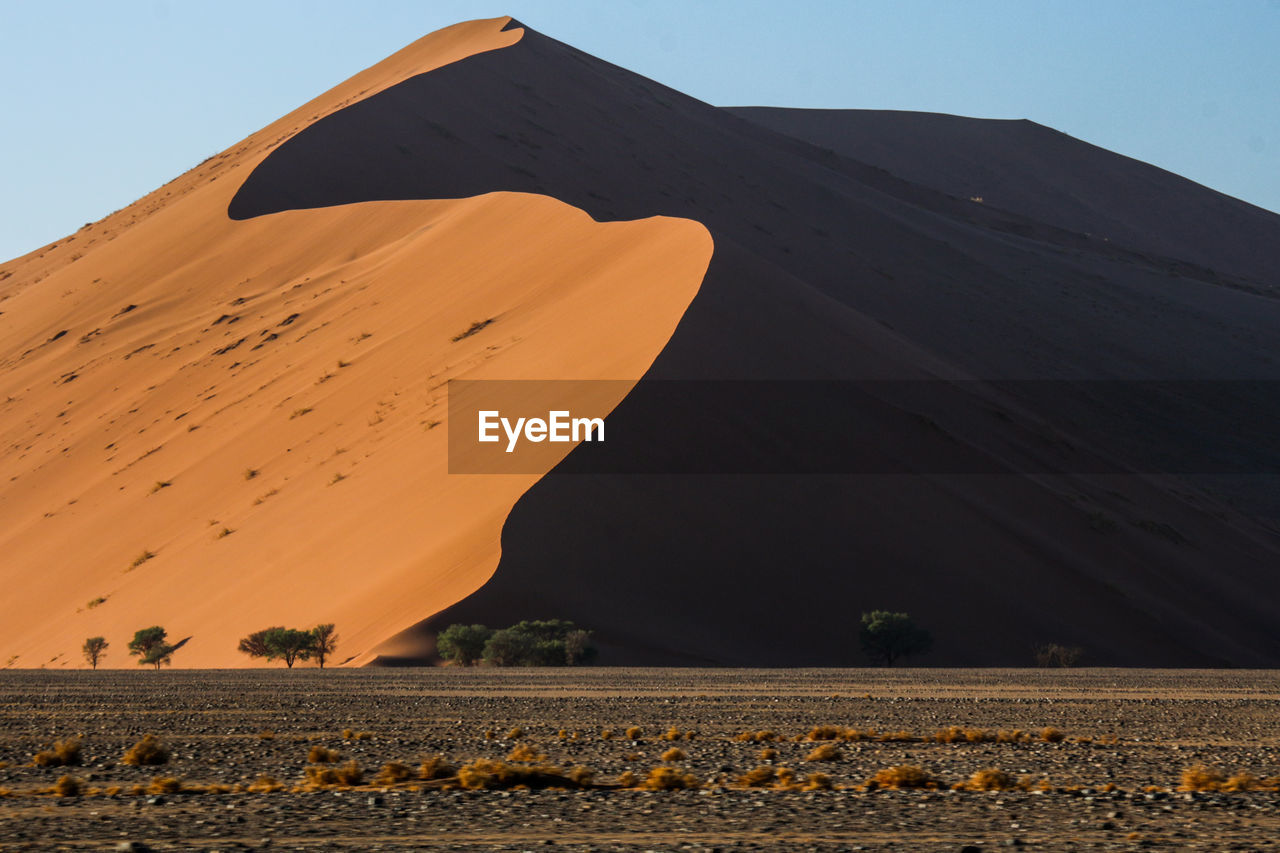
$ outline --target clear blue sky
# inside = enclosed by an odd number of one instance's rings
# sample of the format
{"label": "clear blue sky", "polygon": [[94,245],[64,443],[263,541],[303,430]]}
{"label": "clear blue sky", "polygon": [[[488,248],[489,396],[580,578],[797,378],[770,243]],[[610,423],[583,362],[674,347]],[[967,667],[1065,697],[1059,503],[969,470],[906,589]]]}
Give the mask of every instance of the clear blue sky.
{"label": "clear blue sky", "polygon": [[129,203],[319,93],[430,31],[464,19],[510,14],[543,33],[714,104],[924,110],[993,118],[1027,118],[1173,171],[1271,210],[1280,212],[1280,0],[794,0],[788,3],[733,0],[499,0],[493,4],[452,0],[314,0],[77,2],[0,0],[0,204],[0,261],[27,252]]}

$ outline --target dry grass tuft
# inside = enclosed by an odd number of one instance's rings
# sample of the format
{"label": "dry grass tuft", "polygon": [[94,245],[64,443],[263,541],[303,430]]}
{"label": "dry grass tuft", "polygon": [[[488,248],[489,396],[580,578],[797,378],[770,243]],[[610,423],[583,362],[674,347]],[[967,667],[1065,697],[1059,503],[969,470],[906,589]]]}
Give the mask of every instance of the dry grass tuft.
{"label": "dry grass tuft", "polygon": [[84,785],[83,781],[76,777],[68,775],[64,775],[57,780],[53,787],[52,791],[56,796],[63,797],[72,797],[81,795],[84,790]]}
{"label": "dry grass tuft", "polygon": [[637,726],[632,726],[625,730],[625,737],[634,741],[642,738],[643,734],[643,729]]}
{"label": "dry grass tuft", "polygon": [[868,783],[868,788],[909,789],[937,789],[942,783],[924,769],[914,765],[902,765],[880,770]]}
{"label": "dry grass tuft", "polygon": [[260,732],[257,736],[259,740],[265,741],[274,740],[276,736],[274,730],[267,729]]}
{"label": "dry grass tuft", "polygon": [[777,773],[777,769],[772,766],[762,765],[748,772],[739,778],[738,783],[744,787],[769,787],[776,781]]}
{"label": "dry grass tuft", "polygon": [[806,757],[805,761],[812,762],[840,761],[843,757],[841,751],[832,743],[824,743],[811,751]]}
{"label": "dry grass tuft", "polygon": [[687,755],[683,750],[678,747],[673,747],[662,753],[661,758],[662,762],[677,762],[687,759]]}
{"label": "dry grass tuft", "polygon": [[266,774],[262,774],[253,782],[246,787],[248,791],[254,793],[272,793],[283,789],[284,785],[279,780],[272,776]]}
{"label": "dry grass tuft", "polygon": [[958,790],[985,791],[994,791],[1009,790],[1020,787],[1018,781],[1011,775],[996,768],[985,768],[975,772],[967,781],[953,786]]}
{"label": "dry grass tuft", "polygon": [[809,791],[822,790],[833,790],[834,786],[831,777],[823,773],[813,773],[808,776],[801,790]]}
{"label": "dry grass tuft", "polygon": [[640,787],[646,790],[658,791],[692,789],[700,787],[700,781],[692,774],[668,767],[657,767],[652,769]]}
{"label": "dry grass tuft", "polygon": [[511,750],[506,761],[525,763],[534,763],[545,762],[548,757],[544,754],[539,752],[536,747],[531,744],[525,743],[521,743]]}
{"label": "dry grass tuft", "polygon": [[635,773],[631,771],[625,771],[617,778],[617,783],[620,787],[627,788],[634,788],[639,786],[639,780]]}
{"label": "dry grass tuft", "polygon": [[54,743],[53,748],[37,752],[33,757],[34,764],[39,767],[68,766],[77,766],[81,764],[81,742],[79,738],[72,738]]}
{"label": "dry grass tuft", "polygon": [[153,735],[147,734],[122,756],[122,762],[127,765],[138,766],[153,766],[162,765],[168,762],[170,755],[169,750]]}
{"label": "dry grass tuft", "polygon": [[600,735],[601,739],[606,740],[611,740],[616,735],[612,729],[607,728],[602,730]]}
{"label": "dry grass tuft", "polygon": [[309,786],[315,788],[359,785],[363,780],[363,772],[358,763],[353,760],[337,768],[323,765],[313,765],[306,768],[306,780]]}
{"label": "dry grass tuft", "polygon": [[671,741],[676,741],[684,738],[684,732],[673,726],[666,732],[659,736],[660,740]]}
{"label": "dry grass tuft", "polygon": [[328,764],[335,763],[341,759],[341,754],[337,751],[318,745],[314,745],[309,750],[307,756],[307,761],[316,764]]}
{"label": "dry grass tuft", "polygon": [[595,771],[582,765],[578,765],[571,768],[566,775],[572,781],[580,786],[587,787],[593,784],[595,776]]}
{"label": "dry grass tuft", "polygon": [[374,779],[374,784],[382,786],[389,786],[399,784],[407,781],[413,777],[413,772],[409,766],[398,762],[390,762],[385,764]]}
{"label": "dry grass tuft", "polygon": [[1048,743],[1057,743],[1061,742],[1065,739],[1065,735],[1059,730],[1053,727],[1045,727],[1039,734],[1041,740]]}
{"label": "dry grass tuft", "polygon": [[179,793],[184,789],[181,780],[175,777],[169,776],[163,777],[155,777],[149,784],[146,789],[146,793],[154,795],[159,794],[168,794]]}
{"label": "dry grass tuft", "polygon": [[449,778],[457,775],[457,768],[448,762],[443,755],[437,755],[424,758],[420,766],[418,775],[419,779],[427,781]]}
{"label": "dry grass tuft", "polygon": [[767,747],[760,750],[757,754],[758,759],[762,761],[772,761],[778,759],[779,753],[777,749],[771,747]]}
{"label": "dry grass tuft", "polygon": [[348,728],[342,731],[342,736],[344,740],[368,740],[372,738],[372,733],[367,731],[359,731]]}
{"label": "dry grass tuft", "polygon": [[733,740],[737,742],[748,742],[752,743],[773,742],[779,739],[775,732],[768,730],[761,730],[759,731],[747,731],[734,736]]}
{"label": "dry grass tuft", "polygon": [[1178,790],[1192,792],[1219,792],[1280,791],[1280,778],[1263,779],[1245,771],[1228,776],[1220,771],[1202,766],[1196,766],[1183,771]]}
{"label": "dry grass tuft", "polygon": [[523,727],[519,726],[515,726],[505,735],[505,739],[512,740],[517,740],[525,736],[525,731]]}
{"label": "dry grass tuft", "polygon": [[576,768],[567,776],[556,767],[515,765],[488,759],[480,759],[462,767],[458,770],[458,779],[461,786],[466,789],[479,790],[520,788],[586,788],[589,784],[578,780],[591,772],[585,768]]}

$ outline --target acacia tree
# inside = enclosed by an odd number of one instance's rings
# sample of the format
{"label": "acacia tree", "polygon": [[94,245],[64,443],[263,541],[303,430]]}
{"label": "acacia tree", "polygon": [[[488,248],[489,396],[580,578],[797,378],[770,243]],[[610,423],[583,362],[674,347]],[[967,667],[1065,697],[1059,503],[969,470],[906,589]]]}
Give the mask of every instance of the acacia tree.
{"label": "acacia tree", "polygon": [[325,623],[315,626],[311,631],[311,653],[315,658],[320,668],[323,669],[327,658],[335,653],[338,637],[333,623]]}
{"label": "acacia tree", "polygon": [[890,667],[900,657],[926,653],[932,646],[932,636],[928,631],[918,626],[908,614],[879,610],[862,614],[859,639],[863,652]]}
{"label": "acacia tree", "polygon": [[291,668],[296,660],[308,660],[312,653],[314,638],[312,632],[279,627],[266,630],[264,639],[267,649],[267,660],[284,659],[287,668]]}
{"label": "acacia tree", "polygon": [[102,636],[86,638],[82,650],[85,660],[90,663],[92,668],[95,670],[100,660],[105,656],[105,652],[109,644]]}
{"label": "acacia tree", "polygon": [[437,636],[437,650],[441,657],[464,666],[473,665],[482,658],[486,645],[495,632],[482,624],[467,625],[463,624],[455,624],[449,626]]}
{"label": "acacia tree", "polygon": [[166,642],[167,632],[163,627],[157,626],[138,630],[128,645],[130,653],[140,658],[139,665],[153,665],[158,671],[162,664],[171,663],[171,658],[176,648]]}
{"label": "acacia tree", "polygon": [[282,630],[284,628],[274,627],[254,632],[239,641],[238,650],[252,657],[267,657],[269,652],[265,636],[271,631]]}

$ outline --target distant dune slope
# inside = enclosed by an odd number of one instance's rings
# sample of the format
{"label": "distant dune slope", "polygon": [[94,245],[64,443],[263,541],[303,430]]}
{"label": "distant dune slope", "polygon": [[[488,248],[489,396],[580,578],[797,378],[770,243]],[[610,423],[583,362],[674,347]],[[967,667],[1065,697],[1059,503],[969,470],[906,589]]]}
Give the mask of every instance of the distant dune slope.
{"label": "distant dune slope", "polygon": [[[607,663],[855,664],[858,613],[875,608],[907,609],[935,632],[934,663],[1027,664],[1036,642],[1082,644],[1093,663],[1280,665],[1274,478],[1185,479],[1151,474],[1210,445],[1242,471],[1277,467],[1272,429],[1280,401],[1265,383],[1280,380],[1280,308],[1267,281],[1232,265],[1230,245],[1196,258],[1084,233],[1071,223],[969,198],[743,119],[598,60],[523,27],[517,42],[490,22],[472,25],[503,46],[364,90],[340,109],[322,109],[216,192],[234,229],[333,221],[334,233],[366,233],[356,210],[484,211],[474,236],[456,247],[426,230],[436,264],[457,263],[439,310],[500,319],[487,331],[454,346],[422,329],[428,384],[371,389],[339,446],[388,434],[387,399],[411,413],[362,493],[341,492],[359,479],[326,485],[345,455],[315,471],[297,510],[325,534],[307,555],[284,551],[270,568],[289,578],[289,597],[321,552],[352,567],[306,594],[359,602],[359,651],[383,663],[431,661],[433,632],[454,620],[502,625],[522,618],[569,617],[597,631]],[[431,429],[434,382],[465,374],[434,369],[440,355],[483,357],[508,344],[469,376],[642,378],[609,415],[609,442],[577,448],[548,475],[497,486],[489,475],[410,480],[405,472],[444,464]],[[404,291],[413,278],[370,276],[387,315],[370,312],[342,332],[351,347],[427,321]],[[537,269],[551,327],[508,342],[526,294],[519,276],[470,275],[474,263]],[[326,424],[299,388],[274,400],[282,421],[252,431],[263,442]],[[1215,210],[1208,190],[1163,184],[1150,192],[1150,204],[1178,208],[1175,223]],[[1244,211],[1252,234],[1280,236],[1269,213]],[[1123,380],[1119,399],[1064,380]],[[1212,381],[1213,394],[1153,384],[1165,379]],[[57,421],[48,415],[14,427],[24,441]],[[482,534],[501,524],[501,561],[486,582],[496,551]],[[1178,235],[1149,223],[1151,241],[1176,245]],[[404,357],[392,351],[371,376],[388,376]],[[281,615],[294,621],[336,611],[311,607]],[[260,368],[276,377],[291,359],[270,360]],[[1097,429],[1108,417],[1127,419],[1126,430]],[[851,388],[816,382],[897,380]],[[387,226],[368,224],[368,239],[386,239]],[[163,475],[145,466],[138,489]],[[1209,429],[1216,412],[1242,416]],[[147,499],[178,496],[178,481]],[[27,342],[55,332],[48,320]],[[291,465],[302,448],[282,444]],[[782,405],[799,392],[801,413]],[[546,245],[534,226],[545,215]]]}
{"label": "distant dune slope", "polygon": [[764,107],[734,107],[727,110],[752,122],[885,169],[900,177],[963,198],[981,198],[983,203],[1142,251],[1193,262],[1225,274],[1243,277],[1275,291],[1280,254],[1275,236],[1280,227],[1280,215],[1205,188],[1178,175],[1098,147],[1028,120],[994,120],[908,111],[795,109]]}
{"label": "distant dune slope", "polygon": [[[233,222],[225,212],[239,181],[279,142],[323,113],[411,74],[476,52],[506,47],[520,37],[500,20],[468,24],[430,36],[144,200],[52,247],[6,265],[0,320],[0,434],[5,448],[0,491],[0,580],[5,606],[0,625],[0,664],[80,666],[79,646],[87,636],[104,635],[110,643],[107,666],[134,666],[124,647],[135,629],[159,623],[184,644],[175,662],[184,666],[242,666],[254,663],[236,651],[237,639],[261,627],[336,622],[340,635],[339,660],[364,661],[376,644],[478,588],[498,564],[500,528],[511,506],[537,476],[449,478],[445,454],[445,381],[459,377],[639,378],[665,343],[701,281],[712,246],[704,227],[684,219],[602,224],[552,198],[502,193],[458,201],[375,202]],[[487,320],[482,331],[455,341],[473,323]]]}

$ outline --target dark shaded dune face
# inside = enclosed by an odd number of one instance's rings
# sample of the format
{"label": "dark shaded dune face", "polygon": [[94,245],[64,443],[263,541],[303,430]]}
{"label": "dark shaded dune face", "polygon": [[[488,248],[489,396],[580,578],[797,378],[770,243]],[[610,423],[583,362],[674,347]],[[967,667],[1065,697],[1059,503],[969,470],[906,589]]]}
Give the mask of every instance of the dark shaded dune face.
{"label": "dark shaded dune face", "polygon": [[[1280,664],[1276,537],[1233,510],[1138,476],[1097,472],[1125,469],[1160,408],[1106,440],[1088,433],[1091,399],[1074,393],[1029,395],[979,380],[941,405],[903,400],[872,384],[866,393],[812,397],[807,417],[795,417],[768,395],[791,380],[1082,379],[1276,379],[1280,316],[1272,300],[1223,283],[1194,262],[1144,255],[1024,216],[978,205],[756,125],[527,31],[519,43],[417,76],[316,122],[280,146],[250,175],[228,208],[234,218],[373,200],[467,197],[500,190],[551,195],[606,221],[668,214],[706,224],[716,247],[701,289],[652,369],[609,418],[609,433],[632,439],[579,448],[521,498],[504,526],[502,562],[484,588],[388,645],[430,650],[433,631],[456,620],[504,624],[524,618],[564,617],[594,628],[611,663],[852,664],[860,611],[880,608],[909,610],[934,631],[933,663],[1026,664],[1036,642],[1083,645],[1094,663]],[[703,475],[650,461],[680,455],[693,422],[715,441],[716,467]],[[716,401],[724,387],[674,400],[661,380],[780,380]],[[1260,423],[1280,413],[1266,395],[1248,410]],[[1161,450],[1175,458],[1189,437],[1171,432]],[[1269,481],[1256,486],[1258,505],[1275,496]],[[767,459],[789,460],[778,472],[759,473]],[[841,439],[873,463],[850,462]]]}

